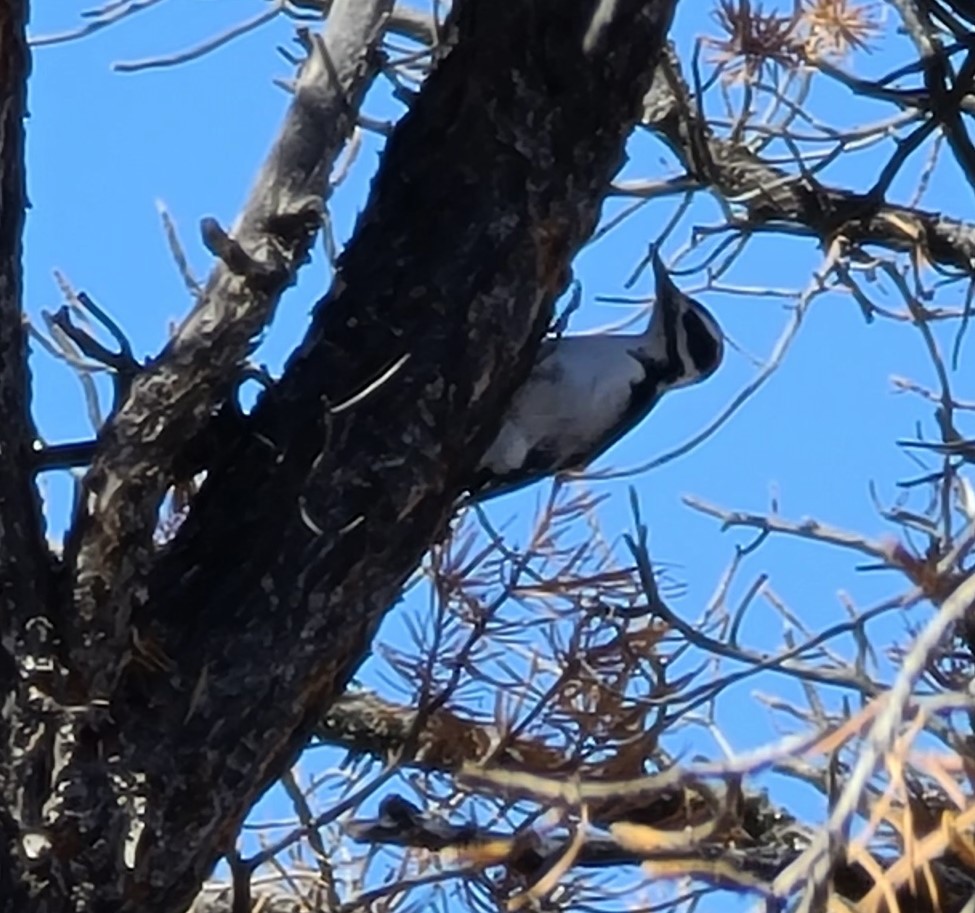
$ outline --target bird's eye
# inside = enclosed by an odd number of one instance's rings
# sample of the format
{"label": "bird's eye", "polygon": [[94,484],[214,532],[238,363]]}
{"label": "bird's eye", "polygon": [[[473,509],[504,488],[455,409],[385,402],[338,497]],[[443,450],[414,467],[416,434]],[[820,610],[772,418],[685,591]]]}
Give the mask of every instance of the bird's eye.
{"label": "bird's eye", "polygon": [[703,374],[707,374],[716,368],[721,359],[722,349],[720,338],[716,337],[714,331],[701,316],[691,310],[683,314],[683,323],[686,336],[687,351],[696,369]]}

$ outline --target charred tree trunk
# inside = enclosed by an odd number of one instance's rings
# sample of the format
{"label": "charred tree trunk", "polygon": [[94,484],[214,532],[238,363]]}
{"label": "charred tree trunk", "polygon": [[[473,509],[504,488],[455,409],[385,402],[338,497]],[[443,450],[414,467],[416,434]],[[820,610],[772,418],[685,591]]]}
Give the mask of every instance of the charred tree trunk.
{"label": "charred tree trunk", "polygon": [[[210,226],[210,246],[224,262],[199,308],[139,378],[102,431],[80,510],[57,569],[48,552],[30,466],[31,430],[20,282],[20,236],[24,213],[23,126],[28,58],[24,36],[26,2],[0,4],[0,394],[4,439],[0,452],[0,605],[3,626],[0,845],[0,910],[176,911],[186,909],[218,858],[230,849],[247,809],[299,753],[312,727],[360,663],[383,614],[448,518],[517,381],[526,374],[574,254],[590,233],[653,74],[676,0],[522,0],[459,0],[447,28],[447,52],[389,141],[372,192],[329,294],[317,305],[307,336],[238,438],[208,465],[208,478],[176,540],[162,552],[151,545],[158,509],[186,438],[203,431],[314,235],[317,204],[292,188],[287,211],[263,211],[232,240]],[[360,98],[369,55],[364,49],[348,80]],[[315,106],[314,85],[295,101]],[[321,178],[318,161],[308,167],[308,181]],[[345,4],[350,19],[367,4]]]}

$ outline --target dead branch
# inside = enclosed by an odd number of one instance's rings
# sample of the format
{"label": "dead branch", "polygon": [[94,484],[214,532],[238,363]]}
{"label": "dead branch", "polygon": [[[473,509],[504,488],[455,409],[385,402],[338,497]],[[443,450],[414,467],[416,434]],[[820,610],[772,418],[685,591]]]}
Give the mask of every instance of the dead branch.
{"label": "dead branch", "polygon": [[819,832],[810,846],[796,862],[776,880],[775,889],[778,896],[785,897],[802,884],[802,897],[799,909],[805,912],[814,909],[828,891],[828,878],[837,859],[844,852],[845,840],[839,839],[849,833],[850,820],[855,812],[860,795],[880,758],[892,748],[893,738],[902,721],[915,684],[929,662],[934,651],[943,641],[951,626],[960,621],[975,601],[975,572],[961,583],[915,641],[888,695],[887,705],[871,726],[865,746],[831,814],[827,826]]}
{"label": "dead branch", "polygon": [[645,123],[669,144],[687,170],[704,187],[714,187],[727,199],[743,207],[745,214],[739,226],[744,230],[784,226],[801,228],[827,245],[840,236],[853,245],[876,244],[895,251],[921,251],[932,261],[969,272],[975,259],[975,226],[944,215],[887,203],[882,195],[831,187],[804,175],[797,175],[767,163],[743,142],[718,136],[699,114],[696,100],[687,84],[676,56],[670,53],[665,66],[660,68],[645,103]]}
{"label": "dead branch", "polygon": [[[403,3],[397,3],[389,15],[388,26],[390,31],[411,39],[427,47],[434,47],[438,44],[439,34],[438,26],[432,17]],[[299,9],[317,10],[326,13],[331,9],[334,0],[289,0],[290,5]]]}
{"label": "dead branch", "polygon": [[89,645],[78,653],[79,673],[89,681],[90,695],[110,693],[121,633],[131,609],[131,588],[151,563],[152,536],[161,499],[171,480],[181,444],[199,433],[225,397],[256,336],[270,319],[281,293],[292,282],[317,232],[321,201],[329,171],[354,126],[354,113],[375,71],[375,48],[381,36],[381,20],[392,0],[361,3],[348,1],[339,5],[327,24],[320,51],[308,59],[281,131],[230,238],[221,232],[228,255],[216,266],[194,308],[165,349],[133,382],[127,399],[102,430],[94,460],[84,482],[84,509],[74,524],[65,548],[73,563],[77,621],[65,635],[74,642]]}

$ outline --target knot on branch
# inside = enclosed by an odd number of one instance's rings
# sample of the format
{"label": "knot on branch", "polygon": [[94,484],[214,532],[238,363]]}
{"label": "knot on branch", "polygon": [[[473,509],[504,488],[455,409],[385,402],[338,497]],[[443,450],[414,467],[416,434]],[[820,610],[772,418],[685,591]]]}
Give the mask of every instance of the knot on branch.
{"label": "knot on branch", "polygon": [[275,235],[288,247],[297,246],[310,240],[322,225],[324,211],[321,199],[317,197],[310,197],[289,211],[271,213],[265,221],[265,227],[268,233]]}
{"label": "knot on branch", "polygon": [[240,243],[225,232],[216,219],[209,217],[200,220],[201,239],[208,250],[224,264],[231,273],[242,278],[259,291],[268,292],[281,285],[288,272],[281,266],[259,261],[245,250]]}

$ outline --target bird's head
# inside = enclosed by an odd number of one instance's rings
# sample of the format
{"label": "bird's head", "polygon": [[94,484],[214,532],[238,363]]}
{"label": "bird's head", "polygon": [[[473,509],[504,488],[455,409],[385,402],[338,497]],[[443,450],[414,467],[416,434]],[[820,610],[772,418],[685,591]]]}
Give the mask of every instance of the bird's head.
{"label": "bird's head", "polygon": [[715,372],[722,361],[724,349],[723,334],[716,320],[706,308],[677,288],[663,264],[658,254],[654,252],[652,262],[655,280],[656,301],[648,333],[658,344],[655,348],[662,349],[671,372],[671,387],[685,386],[704,380]]}

